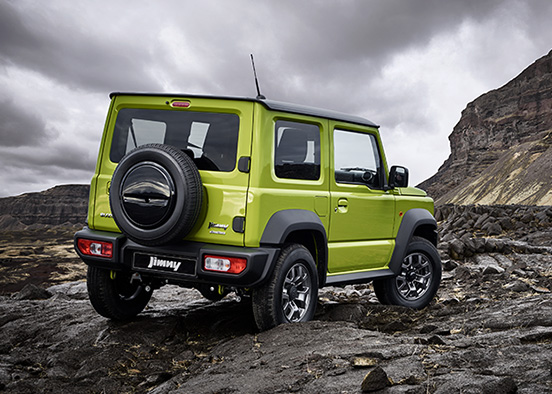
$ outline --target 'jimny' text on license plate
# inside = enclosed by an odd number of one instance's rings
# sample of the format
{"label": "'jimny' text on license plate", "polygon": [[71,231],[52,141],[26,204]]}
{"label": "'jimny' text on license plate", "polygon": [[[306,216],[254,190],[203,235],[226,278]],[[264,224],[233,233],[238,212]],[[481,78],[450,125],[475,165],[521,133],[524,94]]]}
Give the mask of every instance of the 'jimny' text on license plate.
{"label": "'jimny' text on license plate", "polygon": [[154,256],[135,252],[133,264],[135,268],[139,268],[183,274],[194,274],[195,262],[193,259],[187,259],[168,256]]}

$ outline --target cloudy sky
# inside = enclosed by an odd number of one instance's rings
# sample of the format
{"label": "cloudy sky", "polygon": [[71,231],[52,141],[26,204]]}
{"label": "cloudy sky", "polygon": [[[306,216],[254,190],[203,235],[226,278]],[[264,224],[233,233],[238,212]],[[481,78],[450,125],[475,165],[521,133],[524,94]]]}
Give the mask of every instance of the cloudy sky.
{"label": "cloudy sky", "polygon": [[263,94],[272,99],[322,107],[363,116],[380,125],[389,163],[406,165],[410,170],[413,185],[433,175],[450,153],[448,137],[467,103],[489,90],[500,87],[552,48],[552,2],[545,0],[340,0],[215,1],[161,0],[157,1],[73,0],[0,0],[0,197],[47,189],[57,184],[89,182],[92,176],[111,91],[146,91],[248,96],[255,96],[249,53],[254,53]]}

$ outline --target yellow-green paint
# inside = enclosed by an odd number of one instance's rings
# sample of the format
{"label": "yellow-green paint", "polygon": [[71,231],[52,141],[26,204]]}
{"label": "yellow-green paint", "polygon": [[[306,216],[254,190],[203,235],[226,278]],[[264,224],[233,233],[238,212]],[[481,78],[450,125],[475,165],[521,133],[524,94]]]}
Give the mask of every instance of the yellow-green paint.
{"label": "yellow-green paint", "polygon": [[[115,95],[112,100],[105,127],[95,173],[91,185],[88,219],[90,228],[106,231],[118,232],[109,207],[109,184],[117,164],[110,161],[111,140],[118,112],[124,108],[160,109],[171,111],[187,111],[224,112],[238,115],[240,119],[237,158],[251,157],[249,172],[240,172],[237,167],[231,172],[200,171],[204,189],[203,203],[198,221],[186,240],[217,244],[258,247],[265,227],[272,216],[281,210],[298,209],[311,211],[317,214],[326,230],[329,254],[328,267],[329,274],[352,273],[386,268],[392,255],[398,230],[405,213],[411,208],[424,208],[433,213],[433,201],[423,191],[411,187],[391,190],[371,189],[366,185],[336,183],[334,176],[333,130],[337,129],[373,134],[378,142],[383,169],[388,178],[388,167],[377,128],[309,116],[273,111],[256,101],[168,96]],[[275,123],[279,120],[307,123],[318,126],[320,133],[320,178],[315,180],[281,179],[274,172]],[[237,233],[231,228],[234,217],[245,217],[245,233]],[[166,103],[177,99],[190,101],[189,109],[173,108]]]}

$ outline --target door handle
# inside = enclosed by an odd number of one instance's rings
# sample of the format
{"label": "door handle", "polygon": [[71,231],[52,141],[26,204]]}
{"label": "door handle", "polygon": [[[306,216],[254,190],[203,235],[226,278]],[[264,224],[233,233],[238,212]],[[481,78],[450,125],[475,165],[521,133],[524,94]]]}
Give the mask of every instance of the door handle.
{"label": "door handle", "polygon": [[337,203],[337,207],[335,208],[335,212],[344,213],[346,213],[348,210],[348,200],[345,198],[340,198]]}

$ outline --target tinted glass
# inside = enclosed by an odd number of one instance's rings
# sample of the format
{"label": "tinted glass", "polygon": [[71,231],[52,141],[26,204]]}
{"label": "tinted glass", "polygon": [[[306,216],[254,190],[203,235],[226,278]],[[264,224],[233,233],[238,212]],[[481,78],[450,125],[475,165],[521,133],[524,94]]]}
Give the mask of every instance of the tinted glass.
{"label": "tinted glass", "polygon": [[278,120],[275,126],[275,170],[276,176],[280,178],[315,180],[320,179],[320,131],[319,127],[315,125],[295,122],[284,121]]}
{"label": "tinted glass", "polygon": [[239,118],[236,114],[170,111],[164,110],[136,109],[121,109],[117,117],[110,155],[111,162],[119,162],[124,155],[138,146],[150,143],[159,143],[172,145],[184,151],[192,157],[200,170],[222,171],[229,172],[235,168],[237,150],[239,126]]}
{"label": "tinted glass", "polygon": [[372,187],[381,187],[381,182],[382,166],[376,137],[372,134],[348,131],[336,129],[334,132],[334,156],[335,178],[337,183],[357,183],[366,184]]}

